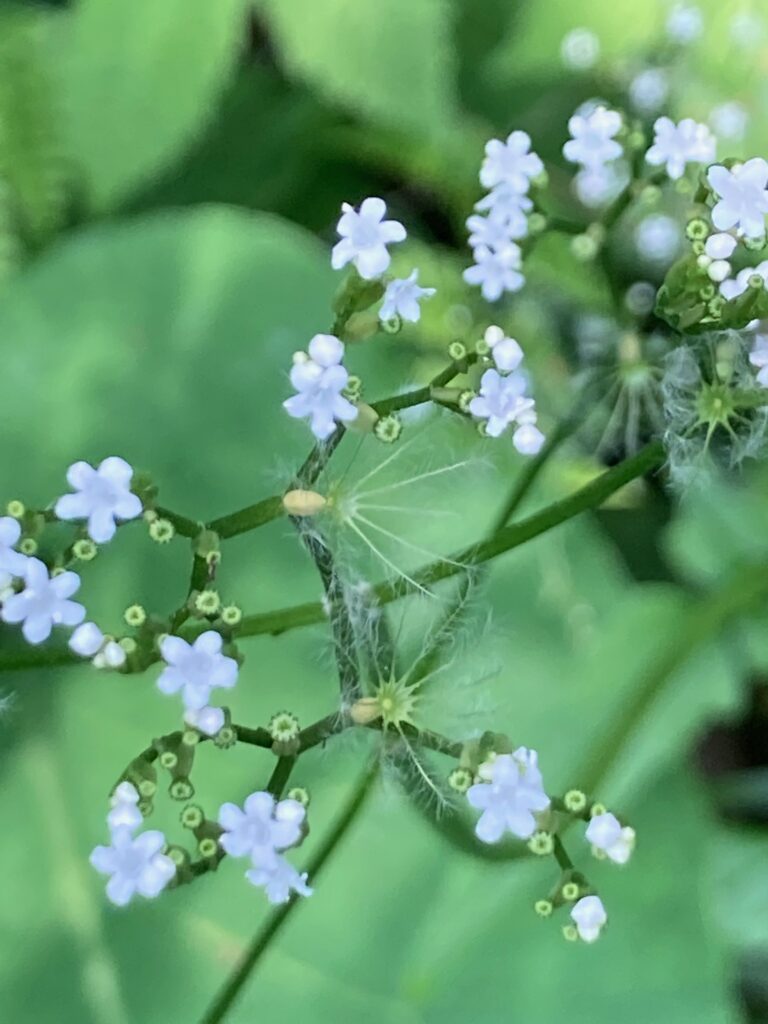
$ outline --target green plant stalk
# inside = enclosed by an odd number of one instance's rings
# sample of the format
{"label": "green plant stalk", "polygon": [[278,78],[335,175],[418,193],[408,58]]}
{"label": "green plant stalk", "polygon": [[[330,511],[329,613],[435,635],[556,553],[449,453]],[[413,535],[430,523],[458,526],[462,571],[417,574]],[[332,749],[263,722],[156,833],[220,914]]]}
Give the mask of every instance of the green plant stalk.
{"label": "green plant stalk", "polygon": [[[220,1024],[239,995],[243,987],[265,951],[301,899],[294,894],[291,899],[272,913],[247,948],[240,963],[221,989],[201,1019],[199,1024]],[[308,877],[314,881],[347,832],[368,798],[378,771],[377,759],[359,777],[346,803],[307,866]]]}

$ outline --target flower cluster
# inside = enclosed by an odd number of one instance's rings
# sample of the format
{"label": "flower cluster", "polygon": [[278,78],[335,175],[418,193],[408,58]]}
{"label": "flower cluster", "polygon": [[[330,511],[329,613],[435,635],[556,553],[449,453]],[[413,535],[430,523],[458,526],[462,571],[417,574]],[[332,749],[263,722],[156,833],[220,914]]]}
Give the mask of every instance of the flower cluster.
{"label": "flower cluster", "polygon": [[485,434],[494,438],[499,436],[512,424],[517,425],[513,437],[513,443],[521,454],[532,455],[538,453],[546,439],[536,425],[537,417],[534,400],[526,395],[528,380],[519,368],[523,358],[523,352],[517,341],[506,336],[499,326],[490,326],[485,333],[484,339],[491,352],[496,368],[487,368],[480,381],[479,394],[471,399],[468,407],[472,415],[483,421]]}
{"label": "flower cluster", "polygon": [[[533,853],[550,854],[559,840],[557,833],[560,821],[587,818],[586,839],[594,856],[621,865],[628,863],[635,844],[635,832],[631,827],[622,825],[615,815],[598,804],[588,814],[586,796],[578,790],[571,790],[556,806],[545,791],[536,751],[521,746],[510,754],[494,753],[478,765],[474,783],[465,790],[469,806],[482,812],[475,826],[475,835],[482,843],[497,843],[508,833],[516,839],[526,840]],[[608,919],[602,901],[583,876],[573,868],[563,849],[558,859],[564,872],[550,896],[536,904],[537,910],[545,916],[558,906],[573,903],[570,913],[573,924],[563,928],[566,938],[579,938],[588,943],[595,942]]]}
{"label": "flower cluster", "polygon": [[176,864],[164,851],[167,845],[164,833],[153,829],[135,835],[144,818],[138,807],[140,795],[131,783],[124,781],[117,786],[112,799],[112,805],[107,820],[110,832],[110,845],[98,845],[91,854],[90,862],[99,873],[110,876],[106,886],[107,897],[116,906],[125,906],[137,895],[153,899],[163,891],[176,874]]}
{"label": "flower cluster", "polygon": [[342,394],[349,383],[349,375],[342,363],[344,355],[344,344],[334,335],[317,334],[313,337],[308,346],[308,353],[299,352],[295,354],[290,376],[291,382],[297,393],[286,400],[282,405],[291,417],[309,419],[312,432],[318,440],[326,440],[335,430],[338,423],[346,424],[354,421],[358,415],[358,408]]}
{"label": "flower cluster", "polygon": [[178,636],[164,636],[160,642],[160,650],[165,666],[157,681],[158,690],[167,695],[180,693],[189,723],[210,735],[218,732],[223,724],[222,711],[208,706],[212,691],[219,688],[232,689],[237,681],[239,669],[237,660],[222,653],[223,637],[215,630],[207,630],[190,643]]}
{"label": "flower cluster", "polygon": [[570,137],[563,147],[563,154],[568,161],[577,164],[580,169],[574,180],[574,187],[579,198],[587,205],[600,206],[624,186],[625,172],[620,162],[624,152],[621,144],[616,137],[622,131],[623,125],[621,114],[602,105],[588,104],[575,112],[568,122]]}
{"label": "flower cluster", "polygon": [[307,884],[307,875],[299,873],[283,855],[284,851],[297,845],[303,837],[306,809],[297,799],[286,799],[278,801],[269,792],[261,791],[251,794],[245,801],[243,809],[230,802],[221,806],[217,819],[223,831],[218,841],[225,852],[234,857],[249,857],[252,865],[245,877],[255,886],[263,887],[270,903],[275,904],[286,903],[293,891],[303,896],[311,896],[312,890]]}
{"label": "flower cluster", "polygon": [[538,155],[532,151],[530,137],[524,131],[513,131],[504,142],[494,139],[485,144],[485,158],[480,169],[480,183],[490,191],[475,205],[476,212],[466,221],[475,264],[464,272],[464,279],[470,284],[480,287],[486,301],[496,301],[506,292],[517,292],[526,282],[522,272],[522,250],[518,242],[529,234],[528,215],[534,206],[529,194],[532,183],[543,176],[544,166]]}

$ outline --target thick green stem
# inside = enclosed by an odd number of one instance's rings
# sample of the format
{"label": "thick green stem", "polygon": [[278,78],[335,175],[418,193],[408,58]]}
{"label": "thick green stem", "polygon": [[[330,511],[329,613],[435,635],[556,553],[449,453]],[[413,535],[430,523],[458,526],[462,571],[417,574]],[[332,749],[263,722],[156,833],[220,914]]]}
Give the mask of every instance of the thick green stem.
{"label": "thick green stem", "polygon": [[[295,893],[291,899],[273,912],[248,947],[241,961],[201,1019],[200,1024],[220,1024],[234,1003],[261,957],[301,899]],[[374,762],[361,775],[347,801],[306,867],[310,881],[314,882],[325,864],[345,835],[366,802],[377,774],[378,762]]]}

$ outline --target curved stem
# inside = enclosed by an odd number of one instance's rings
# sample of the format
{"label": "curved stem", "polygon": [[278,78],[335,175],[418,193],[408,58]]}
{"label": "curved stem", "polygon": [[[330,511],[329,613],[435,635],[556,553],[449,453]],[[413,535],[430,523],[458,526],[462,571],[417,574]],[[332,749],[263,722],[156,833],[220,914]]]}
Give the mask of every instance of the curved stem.
{"label": "curved stem", "polygon": [[[247,948],[242,959],[200,1020],[200,1024],[220,1024],[234,1003],[261,957],[301,899],[295,893],[288,901],[273,912]],[[310,880],[314,881],[349,829],[364,805],[370,793],[378,771],[378,761],[371,764],[359,778],[346,803],[307,865],[307,870]]]}

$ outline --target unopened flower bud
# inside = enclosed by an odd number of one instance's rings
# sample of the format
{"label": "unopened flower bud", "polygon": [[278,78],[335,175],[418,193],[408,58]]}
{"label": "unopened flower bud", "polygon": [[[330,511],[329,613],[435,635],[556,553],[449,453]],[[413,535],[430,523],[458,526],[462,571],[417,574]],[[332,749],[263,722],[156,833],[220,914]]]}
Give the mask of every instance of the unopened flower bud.
{"label": "unopened flower bud", "polygon": [[140,627],[146,620],[146,612],[142,605],[135,604],[128,607],[124,613],[124,619],[127,625],[134,627]]}
{"label": "unopened flower bud", "polygon": [[6,510],[8,515],[16,519],[21,519],[24,515],[26,511],[25,505],[19,500],[12,500],[7,503]]}
{"label": "unopened flower bud", "polygon": [[284,711],[279,712],[272,716],[268,725],[268,730],[273,739],[277,742],[282,743],[288,743],[297,739],[300,732],[300,724],[298,718],[290,712]]}
{"label": "unopened flower bud", "polygon": [[374,425],[373,432],[377,439],[385,443],[394,443],[400,436],[402,432],[402,421],[396,414],[390,414],[379,419]]}
{"label": "unopened flower bud", "polygon": [[460,361],[466,358],[467,354],[467,350],[465,345],[461,341],[455,340],[448,345],[448,356],[454,361]]}
{"label": "unopened flower bud", "polygon": [[535,902],[534,909],[537,914],[542,917],[550,917],[554,909],[552,902],[547,899],[540,899]]}
{"label": "unopened flower bud", "polygon": [[197,805],[191,804],[182,809],[180,816],[180,820],[183,827],[193,830],[199,827],[205,819],[203,809]]}
{"label": "unopened flower bud", "polygon": [[297,801],[305,807],[308,807],[310,800],[309,792],[304,787],[292,787],[287,793],[287,798]]}
{"label": "unopened flower bud", "polygon": [[395,316],[380,322],[382,330],[387,334],[394,335],[400,332],[402,328],[402,318],[398,315]]}
{"label": "unopened flower bud", "polygon": [[534,833],[528,841],[527,845],[531,852],[538,856],[546,856],[552,853],[554,846],[554,840],[549,832],[539,831]]}
{"label": "unopened flower bud", "polygon": [[577,900],[580,894],[580,886],[575,881],[568,881],[561,887],[561,894],[564,900],[571,902]]}
{"label": "unopened flower bud", "polygon": [[157,791],[157,783],[153,778],[145,777],[138,781],[136,787],[138,792],[142,798],[149,799],[153,797]]}
{"label": "unopened flower bud", "polygon": [[707,221],[702,218],[694,218],[688,222],[685,229],[687,238],[692,241],[697,240],[702,241],[706,239],[710,231]]}
{"label": "unopened flower bud", "polygon": [[149,523],[149,534],[151,539],[158,543],[162,544],[169,543],[175,535],[175,528],[169,520],[162,518],[157,518]]}
{"label": "unopened flower bud", "polygon": [[198,849],[201,857],[206,858],[210,858],[216,855],[218,848],[218,844],[216,840],[209,836],[207,836],[199,840]]}
{"label": "unopened flower bud", "polygon": [[236,626],[242,619],[242,611],[237,605],[228,605],[223,608],[221,612],[221,619],[227,626]]}
{"label": "unopened flower bud", "polygon": [[173,800],[184,801],[191,799],[194,794],[194,788],[190,780],[186,778],[178,778],[173,780],[169,788],[169,794]]}
{"label": "unopened flower bud", "polygon": [[234,728],[230,725],[224,725],[216,734],[213,738],[215,745],[221,749],[227,749],[235,745],[237,737]]}
{"label": "unopened flower bud", "polygon": [[98,552],[97,546],[92,540],[85,538],[81,538],[74,542],[72,549],[73,556],[78,560],[86,562],[94,559]]}
{"label": "unopened flower bud", "polygon": [[572,942],[578,941],[578,931],[575,925],[569,924],[563,925],[562,932],[563,936],[567,941]]}
{"label": "unopened flower bud", "polygon": [[582,791],[577,789],[572,789],[567,792],[564,797],[564,804],[567,810],[573,813],[579,813],[585,809],[587,804],[586,794]]}
{"label": "unopened flower bud", "polygon": [[450,774],[448,780],[450,787],[457,792],[462,794],[467,792],[473,782],[473,776],[471,771],[467,768],[461,767],[456,767]]}
{"label": "unopened flower bud", "polygon": [[327,499],[321,494],[313,490],[293,489],[284,494],[282,500],[283,507],[288,515],[299,517],[307,517],[316,515],[326,507]]}
{"label": "unopened flower bud", "polygon": [[367,725],[375,721],[381,717],[381,709],[378,699],[373,697],[365,697],[357,700],[350,708],[350,716],[353,722],[358,725]]}
{"label": "unopened flower bud", "polygon": [[194,600],[195,609],[199,614],[207,616],[215,615],[219,610],[221,603],[219,595],[215,590],[204,590],[197,594]]}
{"label": "unopened flower bud", "polygon": [[32,556],[36,554],[38,550],[38,545],[36,540],[31,537],[23,537],[18,545],[20,553],[30,556]]}

